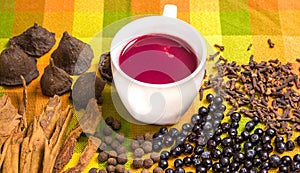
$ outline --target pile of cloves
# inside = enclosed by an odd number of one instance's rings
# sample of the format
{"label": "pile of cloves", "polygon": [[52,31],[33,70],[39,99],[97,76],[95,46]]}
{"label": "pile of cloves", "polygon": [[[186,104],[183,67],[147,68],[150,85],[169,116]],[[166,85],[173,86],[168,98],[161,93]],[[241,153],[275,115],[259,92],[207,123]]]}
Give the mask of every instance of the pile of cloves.
{"label": "pile of cloves", "polygon": [[292,64],[289,63],[285,64],[281,63],[278,59],[266,61],[256,62],[253,58],[252,54],[248,64],[238,65],[235,61],[231,62],[221,56],[218,59],[215,64],[215,68],[217,71],[217,75],[210,75],[207,81],[204,81],[204,84],[200,90],[202,92],[206,89],[212,88],[219,95],[226,99],[232,106],[231,110],[229,111],[227,115],[231,114],[235,111],[239,110],[248,117],[252,117],[256,116],[259,117],[261,122],[266,124],[267,129],[271,127],[277,130],[279,134],[284,135],[285,133],[289,139],[292,135],[293,128],[300,132],[300,95],[298,89],[300,88],[299,79],[297,75],[292,72]]}

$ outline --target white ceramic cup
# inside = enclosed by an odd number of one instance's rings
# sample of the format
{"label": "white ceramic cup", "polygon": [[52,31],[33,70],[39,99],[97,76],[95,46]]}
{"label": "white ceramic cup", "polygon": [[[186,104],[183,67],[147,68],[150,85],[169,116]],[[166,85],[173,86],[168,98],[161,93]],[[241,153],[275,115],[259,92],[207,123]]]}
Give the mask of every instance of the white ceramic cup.
{"label": "white ceramic cup", "polygon": [[[177,12],[177,7],[174,5],[165,5],[163,16],[151,16],[138,19],[126,25],[117,32],[112,41],[110,50],[111,56],[111,62],[113,77],[113,81],[120,98],[125,107],[132,117],[141,122],[149,124],[153,124],[164,125],[177,123],[180,118],[188,109],[197,95],[201,85],[205,71],[206,53],[206,45],[204,40],[197,30],[187,23],[176,18]],[[197,67],[193,73],[184,79],[172,83],[162,84],[154,84],[142,82],[134,79],[122,71],[119,65],[119,58],[122,50],[132,40],[142,35],[155,34],[155,33],[171,35],[181,39],[187,42],[197,57],[198,61]]]}

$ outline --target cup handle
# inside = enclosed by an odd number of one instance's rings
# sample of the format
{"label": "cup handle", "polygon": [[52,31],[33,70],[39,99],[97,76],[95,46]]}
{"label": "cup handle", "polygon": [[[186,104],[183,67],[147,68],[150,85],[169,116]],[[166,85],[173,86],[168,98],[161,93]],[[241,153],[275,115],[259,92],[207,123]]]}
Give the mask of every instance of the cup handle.
{"label": "cup handle", "polygon": [[174,18],[177,18],[177,6],[173,4],[167,4],[164,6],[163,15],[164,16],[170,17]]}

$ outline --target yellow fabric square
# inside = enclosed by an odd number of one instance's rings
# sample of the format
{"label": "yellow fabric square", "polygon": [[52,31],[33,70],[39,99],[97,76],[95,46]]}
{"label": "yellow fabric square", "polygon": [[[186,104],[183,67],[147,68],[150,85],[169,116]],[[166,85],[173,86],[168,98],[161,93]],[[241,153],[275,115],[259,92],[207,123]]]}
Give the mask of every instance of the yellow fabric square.
{"label": "yellow fabric square", "polygon": [[[254,59],[257,61],[266,61],[270,59],[274,59],[278,58],[282,63],[286,63],[288,61],[285,57],[285,52],[283,40],[282,36],[273,36],[261,35],[259,36],[253,36],[253,43]],[[269,46],[267,40],[270,39],[275,44],[274,48],[269,48]]]}
{"label": "yellow fabric square", "polygon": [[74,11],[79,12],[103,12],[104,10],[104,0],[75,0],[74,3]]}
{"label": "yellow fabric square", "polygon": [[252,51],[247,51],[247,49],[249,45],[252,41],[251,36],[223,36],[222,41],[222,42],[225,47],[224,51],[222,53],[223,56],[230,61],[235,61],[239,64],[244,64],[249,62],[249,58],[252,53]]}
{"label": "yellow fabric square", "polygon": [[219,1],[217,0],[190,0],[190,12],[208,11],[219,11]]}
{"label": "yellow fabric square", "polygon": [[295,62],[296,58],[299,58],[300,56],[300,36],[283,36],[283,40],[285,53],[285,59],[290,62]]}
{"label": "yellow fabric square", "polygon": [[217,12],[191,12],[190,15],[190,24],[192,25],[199,31],[204,35],[221,35],[221,26],[220,22],[219,13]]}
{"label": "yellow fabric square", "polygon": [[103,18],[103,13],[99,12],[76,12],[74,13],[73,30],[73,36],[78,37],[92,37],[99,32],[103,31],[102,30]]}
{"label": "yellow fabric square", "polygon": [[300,24],[299,20],[300,16],[300,11],[293,10],[287,10],[283,11],[283,10],[279,12],[281,28],[282,29],[282,33],[283,35],[296,36],[300,36]]}

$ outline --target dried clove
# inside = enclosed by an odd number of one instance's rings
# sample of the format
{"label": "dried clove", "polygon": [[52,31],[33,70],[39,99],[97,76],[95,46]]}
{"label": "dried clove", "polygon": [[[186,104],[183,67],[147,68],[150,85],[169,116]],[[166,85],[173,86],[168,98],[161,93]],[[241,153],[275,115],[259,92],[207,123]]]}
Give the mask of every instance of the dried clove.
{"label": "dried clove", "polygon": [[272,39],[268,39],[267,41],[270,48],[274,48],[275,44],[270,40]]}
{"label": "dried clove", "polygon": [[224,51],[224,46],[218,45],[219,44],[214,44],[214,47],[218,48],[221,52]]}

